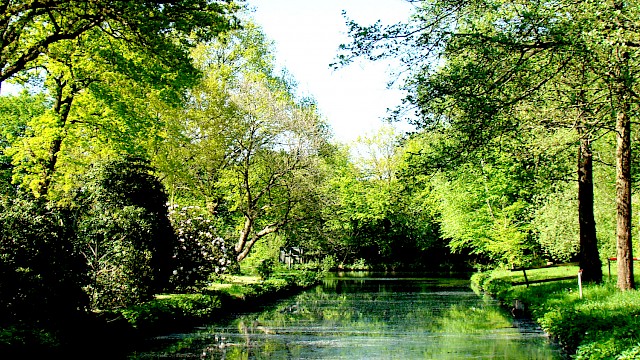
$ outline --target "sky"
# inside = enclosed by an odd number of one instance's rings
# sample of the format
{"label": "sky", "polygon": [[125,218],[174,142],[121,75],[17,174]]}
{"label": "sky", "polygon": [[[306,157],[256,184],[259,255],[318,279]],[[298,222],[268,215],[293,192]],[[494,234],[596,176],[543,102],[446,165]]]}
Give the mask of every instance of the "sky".
{"label": "sky", "polygon": [[[399,89],[387,89],[387,83],[392,79],[391,72],[394,64],[364,61],[360,61],[335,70],[328,65],[334,62],[340,44],[348,42],[347,29],[342,13],[344,9],[350,18],[363,25],[369,25],[380,19],[386,25],[406,20],[411,12],[411,5],[401,0],[248,0],[247,2],[254,10],[252,17],[263,30],[268,38],[274,42],[276,51],[275,56],[278,65],[287,69],[298,83],[298,89],[301,95],[310,96],[316,100],[320,111],[332,127],[335,140],[345,143],[353,142],[359,136],[371,134],[382,125],[388,108],[394,108],[400,104],[403,94]],[[411,129],[405,125],[400,129]]]}

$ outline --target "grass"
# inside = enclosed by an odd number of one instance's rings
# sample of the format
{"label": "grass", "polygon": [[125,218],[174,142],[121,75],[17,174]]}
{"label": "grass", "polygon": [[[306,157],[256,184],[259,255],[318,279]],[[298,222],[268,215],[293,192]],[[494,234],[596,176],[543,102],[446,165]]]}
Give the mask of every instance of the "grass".
{"label": "grass", "polygon": [[[607,264],[603,265],[604,280],[602,284],[583,284],[583,298],[580,297],[577,279],[536,284],[512,286],[511,283],[525,280],[521,272],[499,270],[488,273],[475,274],[472,279],[475,288],[486,292],[496,297],[509,307],[516,299],[526,304],[526,311],[546,331],[575,359],[640,359],[640,294],[639,290],[619,291],[616,286],[616,274],[614,263],[609,278]],[[560,277],[572,272],[577,274],[577,267],[561,267],[531,270],[527,271],[528,279]],[[636,263],[634,267],[634,274],[640,274],[640,265]],[[636,283],[640,282],[640,277],[636,276]]]}
{"label": "grass", "polygon": [[258,276],[248,275],[224,275],[216,282],[209,284],[196,294],[158,294],[152,301],[119,311],[134,328],[143,330],[146,334],[154,329],[164,331],[164,323],[173,328],[184,323],[190,325],[202,321],[210,322],[220,318],[235,310],[251,308],[254,304],[282,296],[288,292],[315,284],[321,275],[316,271],[301,270],[275,273],[269,279],[262,279]]}
{"label": "grass", "polygon": [[215,292],[225,294],[232,297],[243,299],[249,296],[253,293],[253,287],[257,284],[261,283],[262,279],[258,276],[240,275],[224,275],[220,278],[220,282],[212,283],[207,286],[203,291],[208,292]]}

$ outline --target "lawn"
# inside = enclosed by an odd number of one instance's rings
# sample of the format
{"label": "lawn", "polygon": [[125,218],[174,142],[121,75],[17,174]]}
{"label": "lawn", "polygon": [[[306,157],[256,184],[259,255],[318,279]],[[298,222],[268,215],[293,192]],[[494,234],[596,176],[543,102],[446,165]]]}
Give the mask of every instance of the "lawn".
{"label": "lawn", "polygon": [[[472,278],[474,288],[496,297],[507,306],[513,306],[516,300],[524,304],[526,313],[531,317],[576,359],[640,359],[640,293],[636,290],[621,292],[616,287],[616,265],[611,263],[611,277],[606,261],[603,267],[604,280],[602,284],[583,284],[583,291],[581,299],[577,279],[532,284],[528,286],[511,284],[524,281],[523,271],[496,270],[489,273],[477,273]],[[527,270],[528,280],[537,280],[576,275],[579,270],[577,266],[558,267]],[[640,274],[640,264],[635,263],[634,274]],[[636,283],[640,282],[640,277],[636,276]]]}

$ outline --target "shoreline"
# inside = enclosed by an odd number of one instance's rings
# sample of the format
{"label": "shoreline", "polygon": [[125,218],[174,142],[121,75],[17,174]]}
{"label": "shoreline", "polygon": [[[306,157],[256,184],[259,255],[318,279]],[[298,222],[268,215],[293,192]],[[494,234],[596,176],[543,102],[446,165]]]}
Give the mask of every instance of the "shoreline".
{"label": "shoreline", "polygon": [[[73,319],[47,334],[38,334],[40,330],[32,327],[20,330],[24,340],[12,346],[1,343],[0,352],[10,358],[45,358],[59,356],[69,359],[84,359],[89,356],[95,359],[125,359],[131,354],[144,348],[145,341],[152,337],[164,335],[190,329],[208,323],[223,321],[232,317],[239,312],[256,311],[261,307],[296,294],[319,284],[317,275],[313,281],[294,276],[285,278],[285,283],[280,286],[272,285],[277,282],[269,280],[245,285],[248,294],[244,296],[234,296],[224,292],[207,290],[197,294],[167,294],[158,296],[153,300],[128,309],[106,313],[86,313]],[[172,299],[176,297],[180,298],[179,305],[174,305]],[[45,336],[52,340],[46,341]]]}

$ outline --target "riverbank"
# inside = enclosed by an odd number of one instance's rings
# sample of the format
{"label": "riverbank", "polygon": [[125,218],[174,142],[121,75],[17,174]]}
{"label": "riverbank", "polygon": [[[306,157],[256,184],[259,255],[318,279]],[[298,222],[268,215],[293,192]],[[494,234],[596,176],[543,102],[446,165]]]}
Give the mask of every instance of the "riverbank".
{"label": "riverbank", "polygon": [[14,327],[0,330],[0,353],[10,358],[35,358],[59,355],[67,359],[84,358],[115,359],[124,357],[148,338],[157,335],[194,327],[203,324],[222,320],[238,312],[251,311],[262,305],[284,298],[317,284],[324,274],[310,270],[300,270],[273,274],[268,279],[263,280],[256,276],[226,276],[195,293],[187,294],[159,294],[151,301],[129,308],[106,312],[84,314],[59,325],[56,330],[46,330],[33,327]]}
{"label": "riverbank", "polygon": [[[471,279],[473,289],[498,299],[516,315],[521,311],[524,315],[529,316],[576,360],[613,359],[640,359],[640,293],[636,290],[622,292],[617,289],[615,271],[610,277],[604,268],[605,279],[602,284],[584,284],[581,298],[577,279],[524,285],[511,285],[525,281],[522,272],[514,272],[506,270],[495,270],[491,272],[474,274]],[[570,267],[532,270],[527,271],[528,280],[562,277],[569,273],[577,274],[578,266]]]}

